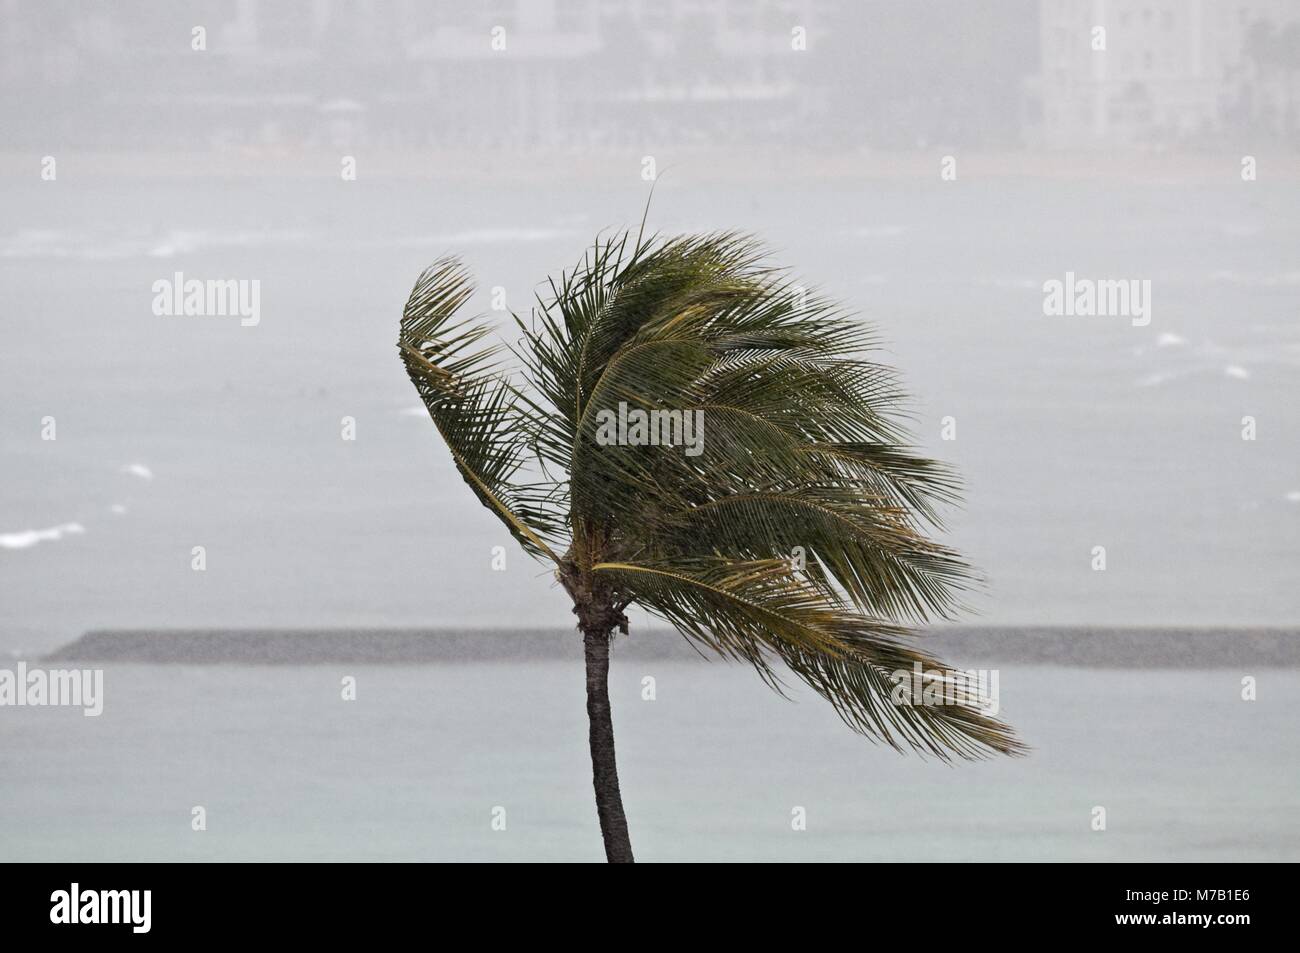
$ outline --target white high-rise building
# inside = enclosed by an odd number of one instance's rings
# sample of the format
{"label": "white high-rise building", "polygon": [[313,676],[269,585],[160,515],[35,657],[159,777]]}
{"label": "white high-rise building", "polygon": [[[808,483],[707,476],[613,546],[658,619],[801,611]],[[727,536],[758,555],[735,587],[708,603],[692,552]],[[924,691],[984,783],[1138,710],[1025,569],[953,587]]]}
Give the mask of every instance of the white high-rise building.
{"label": "white high-rise building", "polygon": [[1040,86],[1044,143],[1053,148],[1124,145],[1186,141],[1220,134],[1235,121],[1254,121],[1281,133],[1290,128],[1300,50],[1297,45],[1300,4],[1292,0],[1042,0],[1040,18],[1042,63]]}

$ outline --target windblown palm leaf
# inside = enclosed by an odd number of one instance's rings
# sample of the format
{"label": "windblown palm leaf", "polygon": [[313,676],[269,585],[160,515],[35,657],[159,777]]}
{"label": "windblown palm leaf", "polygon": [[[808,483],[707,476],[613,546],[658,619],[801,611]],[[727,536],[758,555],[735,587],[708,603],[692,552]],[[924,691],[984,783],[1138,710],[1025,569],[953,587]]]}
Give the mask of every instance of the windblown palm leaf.
{"label": "windblown palm leaf", "polygon": [[[972,702],[931,706],[898,691],[892,673],[914,668],[953,678],[947,667],[917,648],[906,626],[953,615],[972,575],[960,556],[929,538],[941,506],[956,500],[957,481],[945,467],[911,452],[898,419],[900,395],[893,372],[867,359],[874,340],[860,321],[767,265],[754,241],[732,233],[646,242],[623,235],[598,241],[577,267],[550,284],[528,321],[517,318],[516,369],[504,369],[481,321],[456,317],[472,292],[469,277],[455,260],[438,261],[417,282],[403,316],[399,346],[405,366],[467,483],[532,555],[553,562],[585,631],[627,627],[623,611],[634,602],[669,623],[697,646],[752,665],[778,691],[789,673],[828,700],[850,728],[900,749],[913,748],[945,759],[1021,751],[1010,729]],[[678,447],[605,444],[596,440],[600,417],[622,403],[633,409],[704,413],[705,437],[696,457]],[[807,555],[802,569],[791,560],[797,546]]]}

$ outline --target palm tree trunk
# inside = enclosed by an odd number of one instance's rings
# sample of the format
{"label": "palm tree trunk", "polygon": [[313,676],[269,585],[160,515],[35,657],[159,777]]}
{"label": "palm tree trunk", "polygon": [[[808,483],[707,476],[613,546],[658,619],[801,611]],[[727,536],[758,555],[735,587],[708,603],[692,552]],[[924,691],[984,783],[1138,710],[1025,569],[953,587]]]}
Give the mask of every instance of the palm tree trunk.
{"label": "palm tree trunk", "polygon": [[610,631],[593,626],[584,630],[584,639],[589,737],[597,810],[608,862],[614,863],[630,863],[634,860],[619,787],[608,685]]}

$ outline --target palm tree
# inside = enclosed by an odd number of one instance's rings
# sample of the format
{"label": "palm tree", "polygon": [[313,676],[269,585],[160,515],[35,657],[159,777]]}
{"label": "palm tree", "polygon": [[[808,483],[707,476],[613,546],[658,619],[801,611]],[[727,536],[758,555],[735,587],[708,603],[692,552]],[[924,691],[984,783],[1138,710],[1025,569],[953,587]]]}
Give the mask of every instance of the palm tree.
{"label": "palm tree", "polygon": [[[937,506],[955,501],[956,483],[948,469],[909,450],[896,418],[899,395],[892,371],[863,356],[874,341],[860,321],[765,264],[755,241],[732,233],[645,241],[623,234],[598,240],[576,267],[548,283],[528,323],[514,316],[520,339],[513,348],[484,341],[492,331],[481,319],[457,317],[474,290],[465,268],[455,259],[440,259],[420,276],[405,307],[398,344],[406,369],[467,484],[530,555],[550,564],[572,602],[584,643],[590,747],[598,817],[609,862],[634,860],[618,782],[607,677],[612,634],[629,630],[625,610],[634,603],[667,622],[699,648],[747,663],[772,687],[783,694],[782,667],[826,699],[850,728],[899,750],[916,749],[945,759],[1022,751],[1010,728],[988,715],[974,698],[958,696],[955,704],[928,704],[895,675],[921,665],[928,683],[950,684],[958,675],[912,645],[907,625],[951,616],[973,577],[960,556],[927,538],[927,528],[938,526]],[[660,445],[611,442],[598,432],[620,404],[623,412],[678,411],[704,421],[699,447],[683,448],[671,413]]]}

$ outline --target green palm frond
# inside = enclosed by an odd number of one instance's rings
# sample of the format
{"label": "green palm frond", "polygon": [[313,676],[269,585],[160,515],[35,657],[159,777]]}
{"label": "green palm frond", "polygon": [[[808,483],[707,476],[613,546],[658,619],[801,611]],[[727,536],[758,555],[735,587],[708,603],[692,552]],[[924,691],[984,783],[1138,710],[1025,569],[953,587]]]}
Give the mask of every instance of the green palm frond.
{"label": "green palm frond", "polygon": [[[950,758],[1022,751],[1010,729],[973,704],[926,705],[898,695],[891,675],[919,664],[942,680],[953,672],[915,647],[908,625],[954,616],[975,576],[958,554],[931,538],[944,507],[957,502],[959,485],[951,470],[910,450],[902,420],[904,398],[894,371],[869,359],[876,340],[861,320],[764,262],[761,247],[747,236],[720,234],[642,242],[623,235],[600,238],[576,267],[551,281],[527,320],[515,316],[517,372],[504,371],[482,323],[455,318],[472,291],[463,269],[453,261],[438,262],[417,281],[404,317],[399,345],[406,367],[466,480],[532,554],[549,556],[576,603],[601,603],[595,618],[614,620],[633,603],[666,620],[700,648],[751,664],[778,691],[787,671],[827,699],[850,727],[885,743]],[[629,409],[702,414],[706,431],[697,456],[676,447],[599,443],[600,417],[623,404]],[[798,547],[807,557],[799,571],[789,561]]]}
{"label": "green palm frond", "polygon": [[960,674],[908,644],[906,628],[854,613],[802,580],[785,560],[705,560],[656,564],[600,563],[592,570],[611,579],[617,591],[673,624],[684,636],[722,655],[750,663],[770,686],[782,691],[777,661],[830,702],[843,721],[856,731],[902,750],[906,745],[945,758],[952,754],[974,758],[991,751],[1013,754],[1024,750],[1009,728],[974,705],[927,705],[912,696],[911,674],[916,664],[933,679],[962,678]]}
{"label": "green palm frond", "polygon": [[544,540],[555,528],[545,512],[526,506],[511,479],[518,476],[528,448],[514,424],[519,417],[512,389],[494,359],[501,348],[481,343],[491,330],[477,320],[455,322],[453,318],[473,293],[472,281],[457,260],[444,258],[425,270],[413,288],[403,314],[398,345],[405,367],[432,419],[447,444],[457,468],[482,503],[494,512],[528,553],[547,555],[558,564],[558,558]]}

